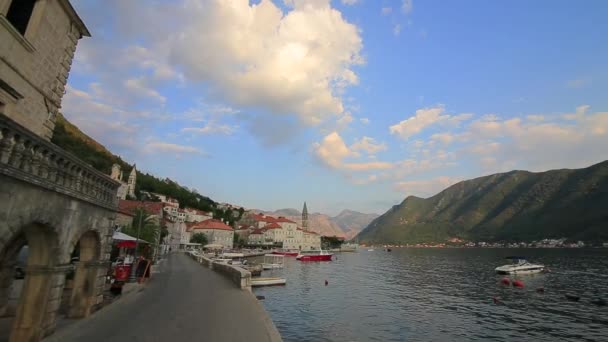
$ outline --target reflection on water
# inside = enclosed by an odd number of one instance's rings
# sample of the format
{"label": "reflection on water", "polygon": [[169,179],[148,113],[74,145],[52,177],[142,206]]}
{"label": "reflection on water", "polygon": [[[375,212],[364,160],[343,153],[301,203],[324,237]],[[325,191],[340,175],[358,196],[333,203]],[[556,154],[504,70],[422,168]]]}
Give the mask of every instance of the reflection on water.
{"label": "reflection on water", "polygon": [[[591,300],[600,297],[608,300],[608,249],[394,249],[391,253],[380,250],[338,254],[334,262],[306,263],[286,258],[285,269],[272,272],[287,278],[287,286],[255,289],[255,293],[267,297],[262,302],[286,341],[402,341],[507,340],[533,340],[544,341],[567,340],[608,341],[608,306],[601,307],[591,304]],[[507,263],[504,257],[514,254],[527,256],[531,261],[545,264],[552,272],[543,274],[517,276],[526,284],[522,290],[498,284],[502,277],[493,273],[494,267]],[[582,296],[579,302],[567,301],[564,296],[567,292]],[[493,304],[493,297],[500,298],[502,305]],[[535,292],[538,287],[545,287],[545,294]]]}

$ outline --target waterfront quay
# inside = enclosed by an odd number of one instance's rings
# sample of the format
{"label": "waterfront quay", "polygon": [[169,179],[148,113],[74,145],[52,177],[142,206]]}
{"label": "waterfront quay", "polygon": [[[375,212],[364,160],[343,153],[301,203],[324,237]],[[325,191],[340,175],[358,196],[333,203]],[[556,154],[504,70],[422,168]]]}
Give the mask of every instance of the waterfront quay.
{"label": "waterfront quay", "polygon": [[79,321],[58,331],[43,341],[49,342],[84,341],[90,342],[121,341],[241,341],[261,342],[281,341],[281,337],[263,307],[251,292],[238,289],[232,281],[222,275],[202,266],[182,253],[174,253],[168,256],[161,273],[157,274],[143,290],[99,311],[88,319]]}

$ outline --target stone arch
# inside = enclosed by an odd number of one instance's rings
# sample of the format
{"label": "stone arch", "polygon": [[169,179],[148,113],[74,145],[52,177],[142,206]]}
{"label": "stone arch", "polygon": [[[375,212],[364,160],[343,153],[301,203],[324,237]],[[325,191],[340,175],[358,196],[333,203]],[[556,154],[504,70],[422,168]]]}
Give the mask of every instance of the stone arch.
{"label": "stone arch", "polygon": [[97,282],[100,269],[103,269],[104,264],[99,262],[102,250],[102,241],[98,232],[94,230],[89,230],[80,235],[79,240],[73,241],[70,245],[70,251],[75,250],[78,254],[78,260],[76,264],[72,288],[69,299],[69,308],[67,313],[68,317],[75,318],[81,318],[90,315],[96,304],[98,293]]}
{"label": "stone arch", "polygon": [[[58,270],[58,237],[54,229],[47,225],[36,223],[31,223],[18,228],[0,251],[0,262],[2,266],[2,290],[6,289],[4,285],[13,281],[15,263],[17,255],[23,246],[28,245],[27,262],[25,268],[25,276],[21,293],[13,321],[9,341],[31,341],[40,340],[45,334],[46,322],[54,312],[53,306],[55,299],[50,290],[57,282],[56,274]],[[1,300],[6,298],[3,292]]]}

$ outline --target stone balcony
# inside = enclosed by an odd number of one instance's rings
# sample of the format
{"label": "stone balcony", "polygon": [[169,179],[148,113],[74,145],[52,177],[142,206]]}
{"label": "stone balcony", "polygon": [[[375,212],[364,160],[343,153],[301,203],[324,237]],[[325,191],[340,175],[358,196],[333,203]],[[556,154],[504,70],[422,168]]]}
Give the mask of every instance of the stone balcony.
{"label": "stone balcony", "polygon": [[116,210],[118,202],[117,193],[120,184],[103,173],[98,171],[78,158],[47,141],[0,113],[0,174],[18,179],[47,189],[59,193],[109,209]]}

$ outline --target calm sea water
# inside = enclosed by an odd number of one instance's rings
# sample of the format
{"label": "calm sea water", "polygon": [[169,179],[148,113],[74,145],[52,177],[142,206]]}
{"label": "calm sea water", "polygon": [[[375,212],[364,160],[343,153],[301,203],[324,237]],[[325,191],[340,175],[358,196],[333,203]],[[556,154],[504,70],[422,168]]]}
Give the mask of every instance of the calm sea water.
{"label": "calm sea water", "polygon": [[[336,261],[320,263],[303,263],[289,257],[283,270],[264,273],[268,276],[282,276],[287,278],[287,286],[254,289],[255,294],[265,296],[263,303],[285,341],[461,341],[465,340],[532,341],[608,341],[608,306],[600,307],[590,303],[592,299],[600,297],[608,300],[608,249],[404,249],[389,252],[361,250],[357,253],[338,253]],[[505,256],[523,254],[533,261],[545,264],[552,272],[536,275],[518,276],[525,284],[525,288],[518,289],[498,284],[501,277],[492,272],[495,267],[506,263]],[[582,296],[579,302],[567,301],[564,296],[567,292]],[[503,304],[497,305],[493,303],[492,297],[499,297]],[[535,292],[538,287],[545,287],[545,294]]]}

